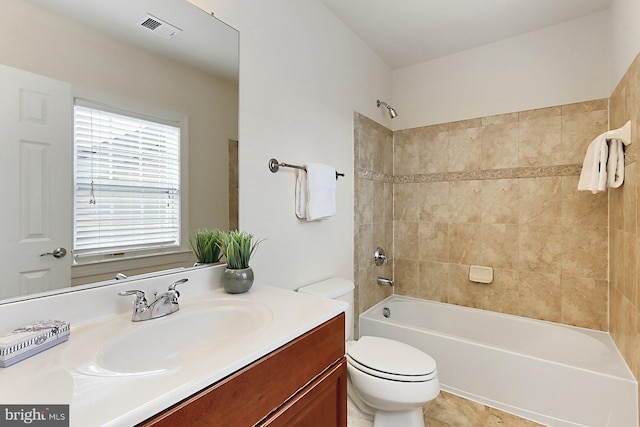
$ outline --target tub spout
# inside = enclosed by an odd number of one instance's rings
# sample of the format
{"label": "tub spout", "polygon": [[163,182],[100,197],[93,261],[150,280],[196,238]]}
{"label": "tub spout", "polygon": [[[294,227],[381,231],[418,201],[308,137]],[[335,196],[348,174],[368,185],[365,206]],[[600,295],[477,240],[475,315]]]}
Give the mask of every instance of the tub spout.
{"label": "tub spout", "polygon": [[394,288],[395,284],[393,279],[388,279],[380,277],[378,277],[377,280],[377,284],[380,285],[388,285]]}

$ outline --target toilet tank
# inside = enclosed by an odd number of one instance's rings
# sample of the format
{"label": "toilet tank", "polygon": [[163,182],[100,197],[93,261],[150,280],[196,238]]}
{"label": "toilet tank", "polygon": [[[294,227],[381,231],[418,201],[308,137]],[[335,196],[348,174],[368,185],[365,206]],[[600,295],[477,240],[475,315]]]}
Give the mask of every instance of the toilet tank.
{"label": "toilet tank", "polygon": [[345,336],[347,341],[353,339],[354,329],[354,283],[350,280],[339,278],[332,278],[298,288],[299,292],[331,299],[343,301],[349,304],[345,314]]}

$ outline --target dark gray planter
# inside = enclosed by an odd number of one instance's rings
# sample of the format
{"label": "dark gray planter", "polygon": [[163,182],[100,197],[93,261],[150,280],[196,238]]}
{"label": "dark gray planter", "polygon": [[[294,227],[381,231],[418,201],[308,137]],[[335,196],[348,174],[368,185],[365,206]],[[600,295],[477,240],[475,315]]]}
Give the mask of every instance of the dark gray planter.
{"label": "dark gray planter", "polygon": [[227,293],[236,294],[247,292],[251,287],[254,281],[254,274],[252,269],[250,267],[243,269],[233,269],[227,268],[225,269],[222,277],[222,281],[224,288]]}

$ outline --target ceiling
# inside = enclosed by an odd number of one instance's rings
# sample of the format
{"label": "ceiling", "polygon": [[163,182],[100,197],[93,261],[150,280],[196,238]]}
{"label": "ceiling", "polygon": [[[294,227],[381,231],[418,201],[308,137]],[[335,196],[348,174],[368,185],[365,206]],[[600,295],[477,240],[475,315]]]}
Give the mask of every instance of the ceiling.
{"label": "ceiling", "polygon": [[[234,82],[238,82],[238,32],[199,8],[185,1],[166,0],[29,0],[32,4],[83,23],[124,41],[206,70],[223,78]],[[139,22],[148,14],[183,30],[172,39],[165,39],[142,27]]]}
{"label": "ceiling", "polygon": [[319,0],[341,20],[393,69],[398,69],[544,28],[589,15],[609,8],[612,0],[392,0]]}

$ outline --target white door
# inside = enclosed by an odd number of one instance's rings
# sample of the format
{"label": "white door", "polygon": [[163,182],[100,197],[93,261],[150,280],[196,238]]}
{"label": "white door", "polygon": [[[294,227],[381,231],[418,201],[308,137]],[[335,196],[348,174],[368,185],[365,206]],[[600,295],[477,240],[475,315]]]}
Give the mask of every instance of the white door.
{"label": "white door", "polygon": [[[70,286],[71,268],[73,162],[72,158],[72,101],[71,88],[69,84],[13,68],[0,65],[0,173],[2,193],[0,212],[0,298],[7,298]],[[40,254],[52,253],[58,248],[63,248],[69,252],[63,257]]]}

